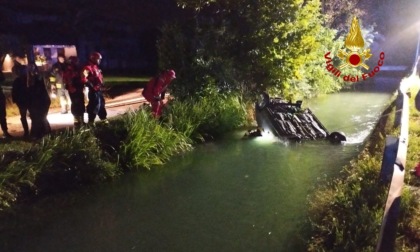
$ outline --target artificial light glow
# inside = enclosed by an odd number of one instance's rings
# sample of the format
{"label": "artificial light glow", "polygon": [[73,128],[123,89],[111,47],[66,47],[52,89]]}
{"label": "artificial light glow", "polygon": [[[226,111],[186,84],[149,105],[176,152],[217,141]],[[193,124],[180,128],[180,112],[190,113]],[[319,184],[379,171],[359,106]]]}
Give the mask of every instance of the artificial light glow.
{"label": "artificial light glow", "polygon": [[13,62],[13,61],[10,55],[8,54],[6,54],[3,65],[3,72],[12,72]]}
{"label": "artificial light glow", "polygon": [[403,78],[400,83],[400,90],[402,93],[406,93],[410,88],[415,87],[419,88],[420,86],[420,81],[419,77],[416,73],[415,67],[411,75],[408,77]]}
{"label": "artificial light glow", "polygon": [[255,140],[260,143],[263,144],[267,144],[277,142],[279,141],[279,138],[278,138],[271,132],[265,129],[261,132],[262,136],[258,137],[255,137]]}
{"label": "artificial light glow", "polygon": [[[65,126],[72,126],[74,122],[74,118],[72,114],[70,113],[65,114],[57,113],[51,113],[47,115],[47,119],[51,125],[60,126],[64,127]],[[87,113],[84,113],[84,121],[86,122],[88,121],[88,117]]]}

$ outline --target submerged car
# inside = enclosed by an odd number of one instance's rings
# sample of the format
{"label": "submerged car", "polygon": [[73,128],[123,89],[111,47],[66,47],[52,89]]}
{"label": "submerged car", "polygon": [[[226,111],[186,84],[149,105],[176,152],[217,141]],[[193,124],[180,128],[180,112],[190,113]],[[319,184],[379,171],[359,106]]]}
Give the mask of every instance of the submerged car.
{"label": "submerged car", "polygon": [[265,131],[271,132],[278,137],[296,141],[307,140],[326,139],[334,143],[340,143],[347,140],[343,132],[329,132],[323,125],[309,108],[302,109],[302,101],[288,102],[281,98],[270,98],[267,93],[262,93],[259,100],[256,104],[256,117],[258,125],[261,128]]}

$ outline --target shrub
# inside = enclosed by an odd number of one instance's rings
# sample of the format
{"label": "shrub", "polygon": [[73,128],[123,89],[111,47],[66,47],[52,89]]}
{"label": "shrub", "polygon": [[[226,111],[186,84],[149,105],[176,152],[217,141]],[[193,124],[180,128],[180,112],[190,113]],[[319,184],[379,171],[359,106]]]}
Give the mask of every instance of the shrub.
{"label": "shrub", "polygon": [[28,146],[22,150],[18,150],[21,144],[11,145],[17,147],[16,149],[10,148],[2,151],[0,162],[2,169],[0,173],[0,210],[6,208],[20,196],[49,193],[71,189],[81,185],[99,182],[115,176],[119,174],[119,170],[117,165],[109,162],[99,146],[97,138],[93,135],[91,131],[80,131],[75,134],[71,132],[67,131],[62,133],[45,137],[41,141]]}
{"label": "shrub", "polygon": [[110,123],[106,125],[100,124],[96,126],[93,132],[98,139],[102,150],[106,152],[111,158],[113,162],[119,163],[119,153],[122,146],[125,141],[127,141],[128,135],[128,129],[125,124],[124,116],[120,116],[112,119]]}
{"label": "shrub", "polygon": [[232,130],[242,125],[246,122],[246,110],[239,97],[232,93],[225,95],[218,92],[213,88],[207,88],[206,94],[200,98],[192,99],[192,98],[181,101],[175,101],[171,102],[167,111],[166,112],[166,117],[171,118],[168,123],[176,130],[183,133],[186,136],[195,140],[202,140],[219,136],[224,133]]}
{"label": "shrub", "polygon": [[120,172],[116,163],[108,162],[109,158],[102,150],[99,141],[91,131],[79,131],[74,134],[69,131],[57,135],[45,137],[37,146],[38,150],[34,156],[34,162],[41,167],[42,172],[36,184],[40,188],[44,190],[55,191],[62,189],[69,189],[79,185],[99,182],[115,176]]}

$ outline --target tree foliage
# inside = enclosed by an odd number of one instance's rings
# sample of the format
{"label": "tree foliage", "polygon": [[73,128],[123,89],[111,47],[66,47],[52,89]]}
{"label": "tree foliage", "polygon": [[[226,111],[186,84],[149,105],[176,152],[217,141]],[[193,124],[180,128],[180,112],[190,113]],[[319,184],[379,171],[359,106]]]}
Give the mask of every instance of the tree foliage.
{"label": "tree foliage", "polygon": [[209,85],[217,86],[220,90],[237,92],[249,97],[262,90],[267,90],[271,93],[290,99],[306,97],[318,94],[336,91],[342,86],[342,81],[326,71],[324,55],[327,51],[336,52],[341,45],[340,40],[333,40],[336,36],[335,30],[323,27],[324,20],[321,14],[321,5],[319,0],[249,0],[237,1],[215,0],[206,1],[190,0],[179,0],[178,4],[185,9],[190,18],[184,22],[168,24],[162,28],[162,37],[158,45],[159,56],[161,68],[172,67],[176,69],[178,78],[174,84],[172,92],[179,97],[200,94]]}
{"label": "tree foliage", "polygon": [[354,15],[358,17],[358,18],[365,17],[367,10],[363,8],[356,7],[361,4],[361,0],[322,0],[322,12],[325,18],[325,26],[336,29],[340,32],[343,32],[347,31],[347,27]]}

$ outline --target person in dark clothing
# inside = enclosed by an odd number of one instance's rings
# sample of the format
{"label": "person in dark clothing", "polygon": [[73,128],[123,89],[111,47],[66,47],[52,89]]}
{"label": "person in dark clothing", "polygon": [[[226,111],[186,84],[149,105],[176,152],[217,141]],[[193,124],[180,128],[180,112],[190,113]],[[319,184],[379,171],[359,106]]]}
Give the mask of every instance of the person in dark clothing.
{"label": "person in dark clothing", "polygon": [[[9,134],[8,130],[6,116],[6,98],[0,85],[0,125],[3,132],[3,134],[5,138],[8,138],[13,137]],[[0,83],[4,82],[5,80],[4,74],[3,73],[0,67]]]}
{"label": "person in dark clothing", "polygon": [[88,87],[89,91],[88,95],[89,101],[86,109],[88,114],[88,123],[92,125],[97,115],[103,122],[107,123],[107,112],[105,108],[105,100],[102,91],[104,85],[102,72],[99,66],[102,58],[101,54],[97,52],[93,52],[90,56],[88,64],[82,69],[82,83]]}
{"label": "person in dark clothing", "polygon": [[49,95],[42,77],[39,75],[35,64],[28,66],[31,68],[28,72],[28,92],[30,96],[29,101],[29,109],[30,117],[32,122],[30,135],[35,138],[40,138],[47,134],[51,133],[51,128],[47,118],[48,113],[51,102]]}
{"label": "person in dark clothing", "polygon": [[57,95],[60,100],[61,110],[61,114],[66,114],[70,108],[71,99],[68,91],[65,87],[64,78],[64,73],[67,67],[67,64],[65,63],[65,59],[64,55],[59,54],[57,57],[57,62],[52,66],[52,70],[51,74],[55,79],[55,87],[57,91]]}
{"label": "person in dark clothing", "polygon": [[79,59],[75,56],[71,56],[69,59],[69,64],[67,64],[66,69],[63,74],[63,78],[64,80],[65,86],[69,93],[71,101],[71,112],[74,118],[74,125],[76,128],[84,125],[84,114],[85,110],[84,99],[84,86],[81,79],[80,72]]}
{"label": "person in dark clothing", "polygon": [[15,64],[12,69],[12,72],[17,76],[13,82],[12,87],[12,100],[18,107],[20,115],[20,119],[24,132],[24,137],[29,137],[29,128],[27,120],[27,113],[29,105],[29,97],[27,83],[27,71],[25,66],[19,64],[19,63],[15,62]]}

